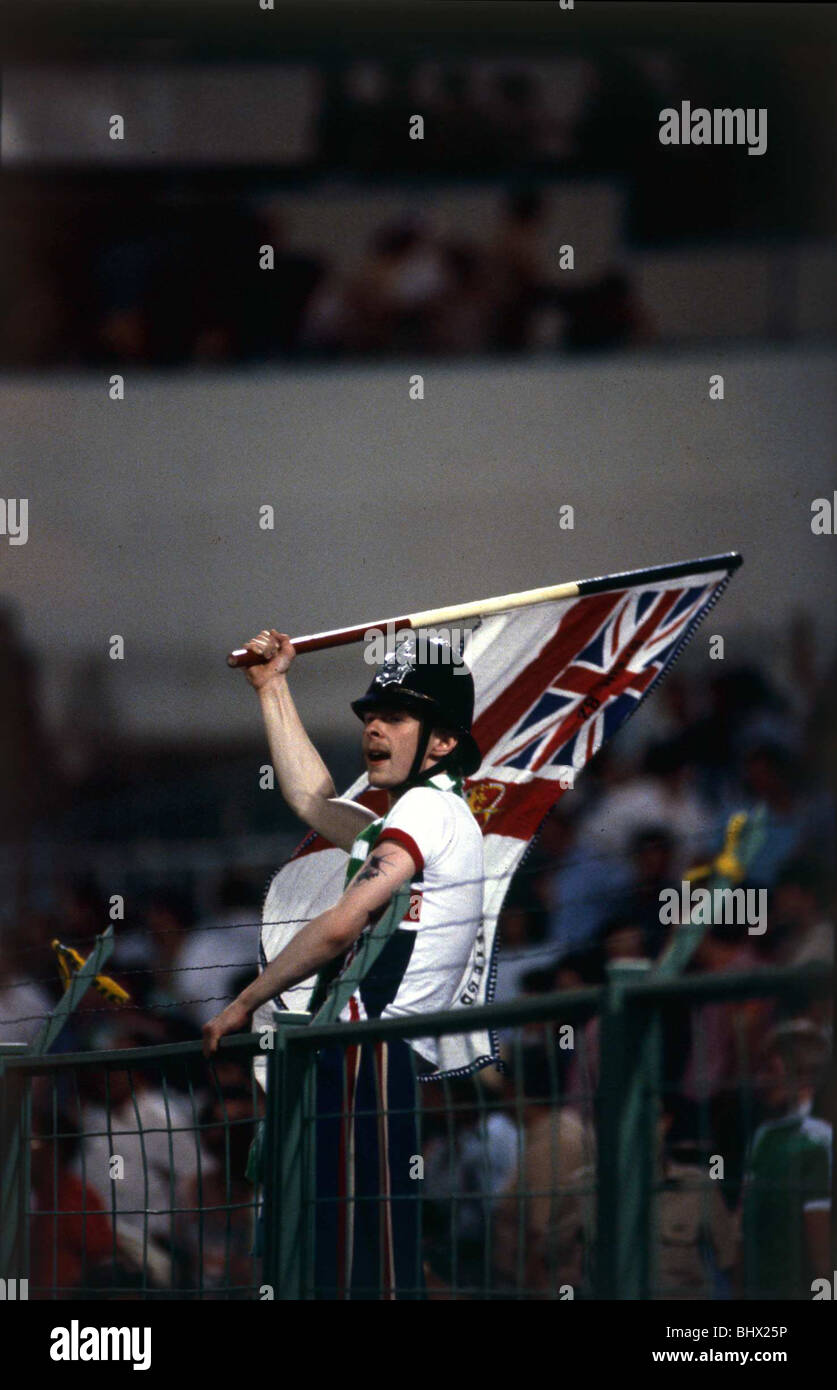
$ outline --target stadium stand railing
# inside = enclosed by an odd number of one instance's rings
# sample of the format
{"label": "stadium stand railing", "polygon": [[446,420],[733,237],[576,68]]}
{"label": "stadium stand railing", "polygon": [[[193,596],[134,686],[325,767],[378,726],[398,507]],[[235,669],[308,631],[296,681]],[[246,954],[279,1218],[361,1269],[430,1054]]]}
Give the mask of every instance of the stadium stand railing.
{"label": "stadium stand railing", "polygon": [[[827,966],[772,967],[720,975],[660,976],[644,961],[610,965],[606,985],[411,1018],[334,1022],[339,998],[324,1017],[279,1013],[268,1047],[263,1033],[229,1037],[209,1063],[197,1041],[84,1053],[31,1055],[25,1046],[0,1047],[0,1120],[2,1124],[2,1224],[0,1275],[33,1298],[304,1299],[315,1297],[314,1262],[319,1223],[315,1152],[315,1080],[318,1051],[328,1042],[346,1046],[383,1039],[443,1036],[489,1026],[503,1038],[506,1075],[493,1068],[451,1081],[425,1081],[419,1089],[420,1154],[414,1193],[424,1229],[414,1288],[399,1287],[398,1297],[505,1299],[724,1297],[723,1252],[705,1256],[720,1221],[719,1189],[732,1183],[733,1209],[741,1172],[713,1182],[707,1145],[700,1162],[678,1168],[679,1187],[662,1162],[661,1124],[673,1088],[664,1072],[663,1037],[668,1019],[721,1003],[747,1010],[764,1000],[789,1014],[828,995],[832,973]],[[662,1208],[674,1188],[690,1194],[693,1255],[707,1268],[705,1286],[679,1287],[670,1270],[661,1277]],[[743,1049],[737,1075],[725,1078],[733,1137],[752,1132],[754,1058]],[[264,1117],[262,1186],[245,1178],[245,1155]],[[250,1064],[259,1055],[267,1060],[267,1092],[257,1087]],[[708,1098],[696,1106],[702,1134],[709,1135]],[[365,1297],[393,1296],[383,1284]],[[368,1192],[345,1201],[377,1201]]]}

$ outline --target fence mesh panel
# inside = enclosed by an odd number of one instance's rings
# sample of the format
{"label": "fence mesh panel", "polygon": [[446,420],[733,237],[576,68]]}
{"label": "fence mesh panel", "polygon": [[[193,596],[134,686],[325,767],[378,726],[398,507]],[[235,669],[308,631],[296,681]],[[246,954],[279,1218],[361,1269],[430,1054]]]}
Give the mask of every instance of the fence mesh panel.
{"label": "fence mesh panel", "polygon": [[[460,1014],[303,1026],[298,1016],[275,1030],[270,1050],[256,1034],[229,1039],[210,1064],[192,1043],[37,1058],[20,1049],[0,1055],[3,1132],[3,1278],[28,1278],[29,1297],[106,1299],[413,1298],[486,1300],[808,1298],[829,1209],[830,1129],[820,1103],[829,1054],[828,968],[807,967],[660,981],[640,971],[615,971],[605,987],[527,998],[478,1012],[500,1030],[505,1069],[434,1081],[410,1041],[467,1027]],[[267,1096],[252,1078],[255,1054],[270,1058]],[[259,1134],[262,1167],[247,1177],[248,1153]]]}

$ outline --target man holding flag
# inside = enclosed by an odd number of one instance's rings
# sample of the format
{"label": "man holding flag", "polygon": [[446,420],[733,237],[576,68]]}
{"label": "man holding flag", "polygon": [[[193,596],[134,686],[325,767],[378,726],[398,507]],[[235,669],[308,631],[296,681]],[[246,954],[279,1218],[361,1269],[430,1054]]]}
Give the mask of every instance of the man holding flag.
{"label": "man holding flag", "polygon": [[[360,939],[407,880],[412,887],[409,910],[339,1014],[347,1020],[484,1005],[493,1001],[496,924],[509,882],[545,817],[590,759],[653,690],[724,591],[741,556],[726,554],[526,591],[298,638],[266,630],[227,661],[253,668],[283,794],[313,831],[272,879],[262,912],[262,976],[205,1028],[207,1056],[223,1034],[246,1026],[255,1008],[257,1023],[270,1026],[275,1002],[294,1011],[317,1010],[336,976],[339,987]],[[318,1166],[318,1192],[335,1191],[333,1223],[317,1222],[317,1285],[324,1297],[384,1288],[385,1296],[422,1296],[417,1201],[389,1201],[406,1177],[407,1157],[418,1152],[411,1120],[384,1113],[413,1106],[385,1098],[414,1096],[413,1080],[466,1076],[500,1058],[498,1034],[478,1018],[471,1029],[387,1048],[373,1044],[378,1070],[354,1046],[319,1053],[317,1150],[328,1170]],[[284,680],[294,654],[362,640],[371,630],[422,631],[438,624],[476,620],[468,655],[477,683],[449,658],[420,665],[407,648],[390,652],[365,697],[352,705],[364,722],[365,775],[341,799],[303,729]],[[326,1132],[325,1110],[338,1111],[339,1132]],[[363,1222],[371,1258],[360,1253],[358,1222]]]}
{"label": "man holding flag", "polygon": [[[248,678],[259,693],[274,766],[288,805],[323,838],[351,854],[340,901],[305,924],[237,999],[204,1027],[204,1051],[211,1056],[223,1035],[246,1026],[257,1008],[318,971],[309,1008],[315,1012],[333,978],[347,971],[363,933],[378,920],[398,890],[409,881],[411,892],[405,916],[352,994],[340,1016],[347,1021],[446,1010],[453,1002],[481,924],[483,895],[483,837],[462,793],[462,778],[477,771],[481,754],[470,732],[475,697],[472,675],[443,640],[403,640],[386,658],[366,693],[351,706],[363,723],[362,746],[369,787],[386,793],[388,811],[381,817],[359,802],[340,798],[297,713],[285,676],[296,654],[288,635],[265,630],[247,646],[262,662],[248,668]],[[317,1066],[317,1293],[321,1297],[421,1296],[423,1285],[417,1200],[409,1169],[417,1154],[415,1074],[438,1071],[437,1041],[394,1039],[321,1049]]]}

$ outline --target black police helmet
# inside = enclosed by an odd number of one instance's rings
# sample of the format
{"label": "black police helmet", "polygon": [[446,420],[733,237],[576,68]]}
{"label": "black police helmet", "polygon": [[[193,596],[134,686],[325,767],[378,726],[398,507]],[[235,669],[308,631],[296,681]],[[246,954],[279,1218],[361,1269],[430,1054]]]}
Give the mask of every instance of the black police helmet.
{"label": "black police helmet", "polygon": [[430,717],[434,723],[456,734],[458,741],[455,753],[456,761],[463,775],[470,777],[479,767],[483,757],[471,733],[474,705],[474,683],[472,674],[463,661],[454,655],[449,644],[442,638],[430,638],[416,643],[414,639],[407,639],[398,645],[394,652],[388,653],[365,694],[350,703],[352,710],[362,720],[366,711],[387,706],[404,708],[424,721]]}

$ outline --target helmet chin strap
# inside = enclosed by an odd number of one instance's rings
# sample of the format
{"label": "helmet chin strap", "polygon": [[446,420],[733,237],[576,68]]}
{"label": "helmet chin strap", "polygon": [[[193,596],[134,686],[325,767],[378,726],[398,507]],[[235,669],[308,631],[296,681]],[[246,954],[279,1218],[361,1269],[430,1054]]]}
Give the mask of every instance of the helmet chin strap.
{"label": "helmet chin strap", "polygon": [[392,790],[400,793],[415,785],[422,785],[439,772],[447,770],[450,764],[454,761],[457,749],[456,747],[439,759],[435,760],[423,773],[420,769],[425,757],[434,725],[436,721],[434,715],[426,715],[421,718],[416,751],[410,770],[404,781]]}
{"label": "helmet chin strap", "polygon": [[420,721],[418,733],[416,750],[412,764],[406,778],[398,787],[393,789],[401,792],[412,786],[426,779],[420,773],[421,766],[424,760],[432,731],[432,719],[430,715],[424,715]]}

